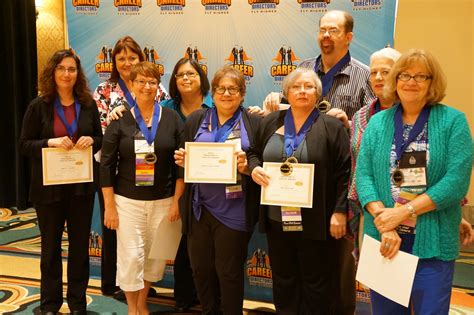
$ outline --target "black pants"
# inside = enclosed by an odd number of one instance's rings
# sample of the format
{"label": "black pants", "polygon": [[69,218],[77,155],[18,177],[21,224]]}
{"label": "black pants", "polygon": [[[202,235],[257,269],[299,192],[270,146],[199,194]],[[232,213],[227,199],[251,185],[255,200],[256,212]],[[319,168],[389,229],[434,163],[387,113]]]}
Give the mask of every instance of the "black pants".
{"label": "black pants", "polygon": [[338,271],[333,267],[336,260],[333,240],[321,241],[303,238],[303,232],[283,232],[281,223],[269,219],[267,235],[270,260],[273,278],[273,298],[277,313],[290,315],[303,314],[320,315],[334,314],[334,306],[335,298],[332,294],[334,290],[334,273]]}
{"label": "black pants", "polygon": [[183,235],[180,242],[174,263],[174,296],[177,306],[192,306],[197,299],[197,294],[194,282],[191,265],[188,253],[187,239],[186,235]]}
{"label": "black pants", "polygon": [[200,300],[203,310],[203,314],[218,314],[222,312],[227,315],[237,314],[241,315],[242,313],[244,290],[244,264],[247,254],[247,247],[250,236],[250,232],[238,231],[227,227],[212,216],[207,210],[203,211],[199,222],[193,217],[192,230],[188,237],[188,249],[195,282]]}
{"label": "black pants", "polygon": [[67,273],[68,284],[67,291],[67,302],[71,311],[86,309],[86,293],[89,277],[89,236],[93,209],[94,195],[74,196],[65,193],[61,201],[52,203],[35,205],[41,236],[41,261],[40,265],[41,273],[41,311],[46,311],[58,312],[63,302],[62,273],[62,234],[66,223],[69,243]]}
{"label": "black pants", "polygon": [[344,238],[335,241],[337,261],[336,283],[335,296],[339,295],[337,304],[336,305],[336,314],[345,315],[352,315],[355,313],[356,305],[355,275],[356,269],[355,260],[352,254],[353,248],[353,243]]}

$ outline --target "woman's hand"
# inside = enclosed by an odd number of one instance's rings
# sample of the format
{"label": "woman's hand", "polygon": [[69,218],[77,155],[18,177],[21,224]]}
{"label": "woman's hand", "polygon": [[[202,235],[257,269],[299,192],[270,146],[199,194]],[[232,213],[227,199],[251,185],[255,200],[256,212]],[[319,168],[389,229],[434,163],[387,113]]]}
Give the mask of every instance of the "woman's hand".
{"label": "woman's hand", "polygon": [[174,153],[175,164],[176,164],[181,167],[184,167],[185,159],[186,152],[184,148],[180,148],[179,150],[175,150]]}
{"label": "woman's hand", "polygon": [[474,232],[472,226],[468,221],[463,218],[461,219],[460,228],[460,239],[463,246],[467,246],[471,244],[474,240]]}
{"label": "woman's hand", "polygon": [[239,151],[241,152],[236,152],[237,156],[237,168],[240,174],[250,175],[250,172],[248,168],[248,162],[246,157],[246,153],[243,151]]}
{"label": "woman's hand", "polygon": [[109,229],[115,230],[118,228],[119,224],[119,219],[117,210],[115,204],[111,205],[105,205],[104,218],[104,226],[108,228]]}
{"label": "woman's hand", "polygon": [[397,232],[394,230],[390,230],[392,231],[385,232],[381,234],[381,242],[380,253],[385,257],[389,259],[393,259],[398,252],[401,244],[401,239]]}
{"label": "woman's hand", "polygon": [[257,106],[249,106],[248,109],[249,113],[253,114],[257,114],[258,115],[263,116],[265,115],[265,111],[261,108]]}
{"label": "woman's hand", "polygon": [[75,146],[78,149],[85,149],[92,145],[93,145],[94,141],[92,137],[88,136],[81,136],[76,143]]}
{"label": "woman's hand", "polygon": [[336,239],[340,239],[346,234],[347,216],[345,213],[336,213],[336,212],[331,216],[330,223],[330,235]]}
{"label": "woman's hand", "polygon": [[108,117],[109,121],[117,120],[122,117],[123,117],[123,112],[127,111],[124,105],[120,105],[116,107],[110,112],[109,113]]}
{"label": "woman's hand", "polygon": [[272,92],[268,94],[262,104],[262,107],[265,112],[272,112],[277,111],[279,110],[279,106],[281,101],[280,97],[280,93],[274,92]]}
{"label": "woman's hand", "polygon": [[254,168],[251,174],[251,176],[254,182],[260,185],[265,187],[269,184],[269,180],[270,178],[267,173],[263,170],[263,168],[259,166],[259,167]]}
{"label": "woman's hand", "polygon": [[405,220],[409,218],[409,213],[404,206],[393,208],[383,208],[375,211],[376,218],[374,219],[374,223],[379,232],[382,233],[394,230],[397,227]]}
{"label": "woman's hand", "polygon": [[179,210],[179,205],[178,201],[174,201],[173,199],[173,201],[170,208],[168,212],[168,220],[171,222],[177,221],[180,217]]}
{"label": "woman's hand", "polygon": [[48,147],[51,147],[62,148],[66,150],[69,150],[73,148],[74,146],[74,144],[70,138],[71,137],[65,136],[64,137],[52,138],[48,140]]}
{"label": "woman's hand", "polygon": [[326,114],[330,116],[332,116],[340,120],[344,125],[347,130],[348,128],[349,130],[350,126],[349,120],[347,115],[343,110],[336,108],[331,108]]}

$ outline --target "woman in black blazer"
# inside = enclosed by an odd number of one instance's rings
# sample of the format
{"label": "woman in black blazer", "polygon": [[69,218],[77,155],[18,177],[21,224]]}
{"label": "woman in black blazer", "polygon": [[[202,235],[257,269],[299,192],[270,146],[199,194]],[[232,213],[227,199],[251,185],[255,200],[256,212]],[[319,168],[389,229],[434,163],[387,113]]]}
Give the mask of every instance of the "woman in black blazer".
{"label": "woman in black blazer", "polygon": [[41,310],[43,314],[57,314],[63,302],[62,289],[62,234],[66,223],[69,242],[67,276],[68,280],[67,297],[68,306],[72,314],[86,314],[86,292],[89,276],[89,258],[88,253],[90,228],[93,209],[95,187],[93,182],[76,184],[53,185],[43,186],[42,159],[42,148],[55,147],[67,150],[74,148],[82,150],[92,146],[95,153],[101,148],[102,135],[97,107],[92,98],[78,56],[71,50],[61,50],[53,54],[44,69],[39,81],[39,96],[30,103],[24,117],[20,140],[20,152],[31,159],[31,178],[29,199],[33,203],[37,213],[41,237]]}

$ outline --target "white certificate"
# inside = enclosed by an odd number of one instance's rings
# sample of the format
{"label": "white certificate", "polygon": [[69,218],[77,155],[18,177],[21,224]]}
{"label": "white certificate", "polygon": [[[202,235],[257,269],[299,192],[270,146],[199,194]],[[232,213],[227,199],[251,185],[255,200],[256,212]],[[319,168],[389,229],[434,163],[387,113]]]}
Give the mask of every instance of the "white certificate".
{"label": "white certificate", "polygon": [[185,163],[185,174],[184,181],[187,183],[237,183],[237,166],[236,145],[233,143],[224,143],[190,142],[186,142],[185,145],[186,154]]}
{"label": "white certificate", "polygon": [[149,257],[151,259],[170,260],[174,260],[181,240],[182,235],[181,231],[182,223],[181,219],[171,222],[165,217],[158,226],[156,234],[151,246]]}
{"label": "white certificate", "polygon": [[387,298],[392,300],[408,308],[414,278],[418,262],[418,257],[401,251],[398,252],[394,258],[390,260],[383,257],[380,253],[380,249],[381,243],[368,235],[364,235],[358,267],[356,276],[356,280]]}
{"label": "white certificate", "polygon": [[65,150],[61,148],[42,148],[42,154],[43,185],[53,185],[77,183],[93,182],[92,146],[82,150],[77,149]]}
{"label": "white certificate", "polygon": [[288,176],[281,173],[280,168],[283,163],[263,162],[263,168],[270,177],[269,184],[266,188],[262,186],[261,193],[261,204],[281,206],[295,207],[312,208],[313,204],[314,165],[315,164],[296,163],[292,165],[292,172]]}

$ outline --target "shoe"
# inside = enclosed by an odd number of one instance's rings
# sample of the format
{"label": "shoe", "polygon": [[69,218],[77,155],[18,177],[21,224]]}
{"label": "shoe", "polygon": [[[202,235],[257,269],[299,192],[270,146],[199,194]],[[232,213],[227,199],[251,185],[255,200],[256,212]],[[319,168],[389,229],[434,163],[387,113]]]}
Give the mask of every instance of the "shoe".
{"label": "shoe", "polygon": [[55,315],[59,314],[56,312],[48,311],[44,312],[44,311],[39,314],[44,315]]}
{"label": "shoe", "polygon": [[176,304],[174,308],[175,312],[185,312],[189,311],[189,310],[192,306],[189,304],[183,304],[179,303],[181,304]]}
{"label": "shoe", "polygon": [[148,293],[148,297],[158,297],[157,291],[152,287],[150,287]]}
{"label": "shoe", "polygon": [[120,287],[119,286],[115,286],[111,288],[103,288],[101,291],[104,296],[113,296],[115,294],[119,291],[120,291]]}
{"label": "shoe", "polygon": [[70,313],[72,315],[86,315],[87,313],[87,311],[85,310],[75,310]]}
{"label": "shoe", "polygon": [[124,301],[126,300],[125,293],[121,290],[119,290],[113,294],[113,298],[117,300]]}

